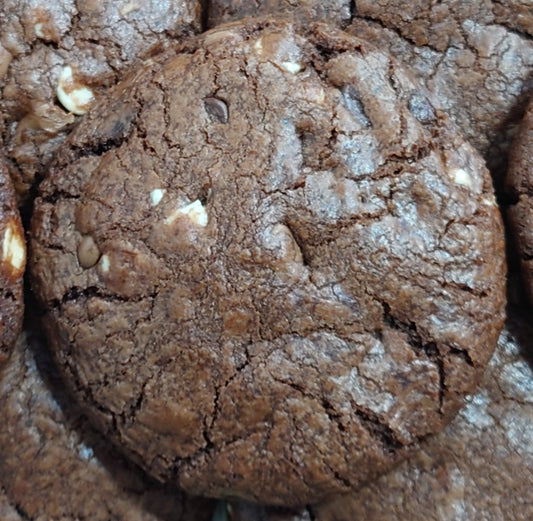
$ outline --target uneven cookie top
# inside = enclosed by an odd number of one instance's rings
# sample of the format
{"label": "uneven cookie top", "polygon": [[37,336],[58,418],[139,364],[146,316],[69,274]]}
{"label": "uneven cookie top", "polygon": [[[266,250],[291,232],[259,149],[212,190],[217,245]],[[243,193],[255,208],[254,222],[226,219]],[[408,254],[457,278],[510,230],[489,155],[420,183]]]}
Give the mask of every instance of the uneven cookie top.
{"label": "uneven cookie top", "polygon": [[499,521],[505,519],[528,521],[533,518],[533,504],[530,500],[533,486],[533,435],[531,428],[533,421],[533,330],[530,317],[524,308],[511,307],[507,310],[509,315],[494,355],[475,394],[468,397],[466,405],[444,431],[426,440],[418,453],[385,475],[356,491],[328,502],[310,507],[299,513],[268,510],[245,504],[230,504],[229,509],[229,521],[347,521],[357,519],[392,521],[441,521],[449,519]]}
{"label": "uneven cookie top", "polygon": [[21,329],[23,314],[23,277],[26,261],[26,244],[23,230],[16,202],[15,192],[0,154],[0,295],[0,366],[4,363],[10,352],[14,342]]}
{"label": "uneven cookie top", "polygon": [[291,15],[309,22],[321,21],[340,26],[346,25],[351,19],[353,3],[349,0],[330,0],[326,2],[319,0],[256,0],[252,2],[245,0],[211,0],[207,5],[207,27],[211,28],[226,22],[237,21],[246,17],[264,15],[276,15],[287,16]]}
{"label": "uneven cookie top", "polygon": [[356,3],[352,24],[348,31],[387,49],[396,57],[409,64],[432,93],[434,102],[448,113],[465,136],[486,159],[495,180],[500,184],[505,175],[508,150],[532,88],[531,78],[533,71],[533,42],[530,35],[533,30],[533,23],[528,23],[525,11],[529,10],[529,17],[533,16],[530,2],[479,0],[464,2],[457,0],[444,0],[440,2],[407,2],[396,0],[361,0]]}
{"label": "uneven cookie top", "polygon": [[[0,516],[1,521],[42,520],[141,521],[210,521],[212,506],[210,500],[190,498],[174,487],[164,486],[151,480],[141,471],[118,454],[104,437],[93,429],[75,403],[61,381],[39,332],[26,330],[17,341],[11,357],[0,375],[0,416],[3,422],[0,431]],[[21,517],[14,518],[15,510]]]}
{"label": "uneven cookie top", "polygon": [[507,175],[507,191],[511,200],[507,212],[510,227],[514,236],[515,243],[519,253],[523,276],[530,301],[533,303],[533,177],[533,99],[530,103],[517,134],[510,154],[509,167]]}
{"label": "uneven cookie top", "polygon": [[55,151],[70,130],[78,115],[84,114],[110,86],[117,82],[123,71],[165,35],[175,37],[201,29],[201,6],[199,0],[182,0],[149,2],[130,0],[77,2],[73,0],[3,0],[0,7],[0,132],[6,146],[10,172],[20,196],[26,196],[36,177],[44,171]]}
{"label": "uneven cookie top", "polygon": [[153,475],[201,495],[241,497],[272,504],[299,505],[350,488],[387,469],[419,439],[442,428],[477,381],[494,348],[503,319],[505,268],[501,222],[484,162],[458,134],[447,118],[432,106],[423,90],[395,60],[363,41],[319,25],[307,30],[282,22],[249,22],[216,29],[131,73],[68,137],[42,186],[32,221],[32,271],[35,290],[47,313],[44,324],[62,372],[92,419]]}

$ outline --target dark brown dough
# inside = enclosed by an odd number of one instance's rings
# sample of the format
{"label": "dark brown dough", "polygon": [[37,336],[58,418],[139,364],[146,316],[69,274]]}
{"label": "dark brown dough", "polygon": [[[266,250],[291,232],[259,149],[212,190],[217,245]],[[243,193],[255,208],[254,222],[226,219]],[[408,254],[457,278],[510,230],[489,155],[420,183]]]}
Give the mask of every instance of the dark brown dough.
{"label": "dark brown dough", "polygon": [[24,306],[23,299],[23,277],[26,261],[26,244],[14,190],[0,151],[0,369],[9,355],[17,336],[21,332]]}
{"label": "dark brown dough", "polygon": [[[112,86],[133,63],[164,36],[178,37],[201,29],[201,0],[180,0],[149,2],[141,0],[93,0],[87,1],[65,0],[3,0],[0,4],[0,135],[6,145],[10,172],[19,196],[26,198],[35,178],[43,173],[55,151],[72,127],[76,118],[75,113],[83,113]],[[58,98],[58,88],[61,84],[67,98]]]}
{"label": "dark brown dough", "polygon": [[533,303],[533,100],[532,100],[525,115],[516,137],[511,151],[507,179],[507,190],[511,203],[507,209],[508,220],[519,254],[525,287],[531,303]]}
{"label": "dark brown dough", "polygon": [[146,477],[142,471],[127,462],[111,449],[107,440],[93,430],[84,416],[72,402],[71,397],[63,386],[38,335],[26,331],[18,340],[11,358],[0,376],[0,417],[3,423],[0,432],[0,520],[5,521],[37,520],[144,521],[210,521],[213,507],[209,500],[188,498],[174,487],[165,487]]}
{"label": "dark brown dough", "polygon": [[466,137],[486,159],[498,186],[505,175],[507,153],[533,84],[533,12],[530,2],[479,0],[465,2],[461,0],[445,0],[438,2],[391,0],[357,0],[352,26],[347,31],[387,48],[396,57],[409,64],[433,94],[432,101],[450,115]]}
{"label": "dark brown dough", "polygon": [[502,224],[485,164],[399,63],[367,43],[321,25],[307,30],[282,22],[252,21],[219,28],[146,63],[92,110],[61,149],[37,200],[32,225],[32,268],[35,291],[46,310],[45,329],[65,378],[95,423],[153,475],[201,495],[241,497],[274,504],[300,504],[349,489],[391,467],[418,440],[442,428],[477,383],[495,345],[503,320],[505,273]]}
{"label": "dark brown dough", "polygon": [[308,22],[318,21],[331,23],[340,27],[348,24],[351,18],[351,0],[345,0],[253,0],[209,0],[207,11],[207,27],[212,28],[223,23],[239,20],[246,17],[265,15],[293,16]]}
{"label": "dark brown dough", "polygon": [[466,406],[443,432],[424,442],[421,451],[392,471],[359,491],[333,501],[298,512],[271,511],[246,504],[230,504],[228,521],[352,521],[356,520],[409,521],[475,520],[496,521],[506,520],[525,521],[533,520],[533,432],[533,329],[530,318],[525,309],[514,308],[500,337],[495,354],[489,365],[479,389],[467,401]]}

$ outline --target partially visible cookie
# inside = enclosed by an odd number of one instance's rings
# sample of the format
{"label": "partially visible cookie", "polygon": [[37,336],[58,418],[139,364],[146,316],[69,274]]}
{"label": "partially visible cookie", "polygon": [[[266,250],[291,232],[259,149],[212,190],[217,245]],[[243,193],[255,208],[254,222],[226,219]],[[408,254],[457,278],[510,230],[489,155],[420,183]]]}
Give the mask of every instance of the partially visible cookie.
{"label": "partially visible cookie", "polygon": [[479,520],[490,521],[530,521],[533,517],[533,433],[531,427],[533,423],[533,329],[530,317],[523,309],[511,308],[507,322],[498,342],[498,346],[477,392],[468,398],[465,407],[443,432],[423,442],[421,451],[392,471],[358,491],[323,504],[310,507],[300,512],[286,512],[262,509],[248,504],[229,504],[229,521],[351,521],[356,520],[405,521]]}
{"label": "partially visible cookie", "polygon": [[17,206],[16,196],[1,155],[0,156],[0,367],[5,362],[17,337],[21,330],[24,306],[23,299],[23,277],[26,261],[26,246],[24,234]]}
{"label": "partially visible cookie", "polygon": [[318,21],[327,22],[341,27],[347,25],[351,18],[351,0],[331,0],[327,1],[319,0],[257,0],[253,1],[247,0],[212,0],[208,3],[207,20],[207,27],[212,28],[223,23],[239,20],[246,17],[264,15],[294,16],[310,23]]}
{"label": "partially visible cookie", "polygon": [[349,489],[390,468],[425,435],[442,429],[480,378],[496,342],[504,317],[505,266],[502,225],[489,174],[483,161],[405,69],[384,52],[366,42],[319,24],[308,28],[277,20],[251,20],[210,30],[134,72],[76,128],[58,154],[36,202],[32,226],[32,269],[35,290],[46,311],[45,327],[62,373],[92,420],[153,475],[195,493],[279,504],[300,504]]}
{"label": "partially visible cookie", "polygon": [[507,176],[507,189],[511,202],[507,211],[508,219],[520,258],[522,273],[528,295],[531,303],[533,303],[533,99],[529,105],[517,134],[511,151]]}
{"label": "partially visible cookie", "polygon": [[394,56],[408,64],[433,94],[433,102],[446,111],[459,127],[465,136],[485,158],[498,185],[503,182],[506,168],[506,157],[515,131],[524,110],[533,85],[533,41],[530,35],[533,30],[531,3],[509,1],[505,2],[445,0],[441,2],[390,0],[362,0],[356,2],[352,24],[347,30],[353,34],[365,38],[388,49]]}
{"label": "partially visible cookie", "polygon": [[165,487],[148,478],[142,471],[125,461],[102,436],[93,430],[61,382],[38,333],[25,332],[18,340],[11,357],[0,376],[0,511],[1,521],[40,520],[145,521],[210,521],[213,506],[208,499],[192,499],[173,487]]}
{"label": "partially visible cookie", "polygon": [[69,0],[3,0],[0,5],[0,135],[6,146],[10,174],[14,180],[17,193],[22,197],[26,197],[36,175],[42,174],[55,151],[78,117],[87,111],[133,62],[163,37],[178,37],[201,30],[201,0],[175,0],[171,2],[150,2],[134,0],[95,0],[88,2]]}

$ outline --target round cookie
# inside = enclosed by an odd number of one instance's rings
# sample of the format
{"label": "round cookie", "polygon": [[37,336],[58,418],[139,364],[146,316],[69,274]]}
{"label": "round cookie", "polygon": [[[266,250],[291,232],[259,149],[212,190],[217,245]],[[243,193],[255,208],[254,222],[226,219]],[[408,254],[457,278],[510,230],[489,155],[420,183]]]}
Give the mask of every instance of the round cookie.
{"label": "round cookie", "polygon": [[488,173],[482,161],[443,114],[430,104],[423,89],[390,57],[365,42],[321,25],[306,30],[285,22],[253,21],[220,27],[151,60],[121,83],[70,135],[41,186],[32,221],[32,272],[35,291],[46,310],[44,326],[63,375],[93,421],[151,474],[201,495],[244,498],[279,505],[301,504],[352,488],[391,467],[420,439],[443,427],[478,381],[494,347],[503,321],[505,274],[502,225]]}
{"label": "round cookie", "polygon": [[526,290],[531,303],[533,303],[533,171],[533,99],[529,105],[517,134],[510,153],[509,168],[507,175],[507,191],[511,199],[511,203],[507,210],[508,221],[519,253],[522,272]]}
{"label": "round cookie", "polygon": [[23,300],[23,277],[26,261],[26,245],[14,190],[1,156],[0,157],[0,242],[1,246],[0,257],[0,368],[9,355],[17,336],[21,332],[24,305]]}
{"label": "round cookie", "polygon": [[[46,349],[40,332],[25,331],[17,341],[11,357],[0,376],[0,416],[3,422],[0,432],[0,517],[2,521],[29,520],[154,521],[210,521],[213,507],[209,500],[190,498],[174,487],[164,486],[151,480],[141,471],[114,451],[107,440],[92,428],[63,385]],[[12,518],[16,512],[21,516]]]}
{"label": "round cookie", "polygon": [[201,30],[202,13],[200,0],[174,0],[170,2],[148,2],[133,0],[94,0],[87,2],[68,0],[3,0],[0,4],[0,134],[6,147],[10,173],[19,196],[26,198],[36,178],[42,175],[60,143],[64,140],[76,120],[92,106],[110,86],[117,82],[125,71],[152,46],[166,36],[176,37]]}

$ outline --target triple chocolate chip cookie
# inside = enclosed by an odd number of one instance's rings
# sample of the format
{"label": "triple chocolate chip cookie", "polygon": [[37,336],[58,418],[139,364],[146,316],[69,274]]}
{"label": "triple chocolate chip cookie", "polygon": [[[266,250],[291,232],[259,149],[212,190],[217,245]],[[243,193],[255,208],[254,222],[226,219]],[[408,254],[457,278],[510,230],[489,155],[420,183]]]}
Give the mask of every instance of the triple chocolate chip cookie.
{"label": "triple chocolate chip cookie", "polygon": [[504,314],[505,265],[502,226],[489,175],[482,160],[427,98],[426,93],[394,59],[366,42],[320,25],[305,29],[286,23],[265,20],[222,26],[149,61],[123,81],[76,128],[58,154],[36,202],[32,226],[32,271],[35,290],[46,311],[44,325],[63,375],[92,421],[154,476],[200,495],[243,498],[273,504],[298,505],[348,490],[388,469],[423,437],[443,427],[477,383],[497,341]]}
{"label": "triple chocolate chip cookie", "polygon": [[14,189],[3,162],[3,158],[0,154],[0,283],[0,368],[8,357],[22,326],[24,304],[23,303],[23,277],[26,261],[26,244],[19,214]]}

